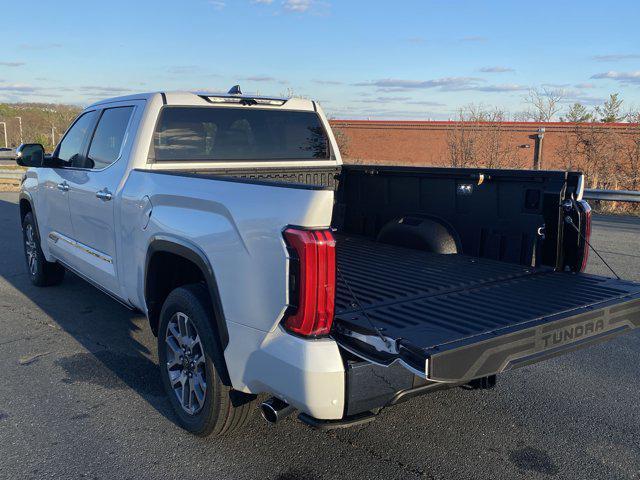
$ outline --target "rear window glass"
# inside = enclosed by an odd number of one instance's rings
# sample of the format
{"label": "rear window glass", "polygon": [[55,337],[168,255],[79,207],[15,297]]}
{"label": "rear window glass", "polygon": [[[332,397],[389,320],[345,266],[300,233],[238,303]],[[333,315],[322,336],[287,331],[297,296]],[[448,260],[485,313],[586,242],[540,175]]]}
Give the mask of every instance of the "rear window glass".
{"label": "rear window glass", "polygon": [[327,137],[316,112],[307,112],[245,108],[185,107],[164,107],[154,137],[155,160],[173,161],[210,160],[218,161],[231,160],[308,160],[329,159],[329,149]]}

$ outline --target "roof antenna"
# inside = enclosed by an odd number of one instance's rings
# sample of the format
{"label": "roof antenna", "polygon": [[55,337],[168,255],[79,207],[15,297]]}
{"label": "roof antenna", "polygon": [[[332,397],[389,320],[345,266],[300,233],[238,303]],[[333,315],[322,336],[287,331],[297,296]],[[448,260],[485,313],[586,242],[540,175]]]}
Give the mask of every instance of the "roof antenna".
{"label": "roof antenna", "polygon": [[233,95],[242,95],[242,91],[241,90],[240,85],[234,85],[228,92],[228,94]]}

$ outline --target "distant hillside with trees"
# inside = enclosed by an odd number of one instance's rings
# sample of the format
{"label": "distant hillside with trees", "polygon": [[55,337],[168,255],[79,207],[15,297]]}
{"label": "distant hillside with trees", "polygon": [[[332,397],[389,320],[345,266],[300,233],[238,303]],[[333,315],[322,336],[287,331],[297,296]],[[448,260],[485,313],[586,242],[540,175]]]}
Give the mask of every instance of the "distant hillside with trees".
{"label": "distant hillside with trees", "polygon": [[[47,151],[51,151],[71,122],[80,112],[82,108],[78,106],[58,104],[26,103],[0,103],[0,122],[6,122],[7,137],[6,144],[10,147],[16,147],[21,143],[42,143]],[[5,147],[4,131],[0,124],[0,146]]]}

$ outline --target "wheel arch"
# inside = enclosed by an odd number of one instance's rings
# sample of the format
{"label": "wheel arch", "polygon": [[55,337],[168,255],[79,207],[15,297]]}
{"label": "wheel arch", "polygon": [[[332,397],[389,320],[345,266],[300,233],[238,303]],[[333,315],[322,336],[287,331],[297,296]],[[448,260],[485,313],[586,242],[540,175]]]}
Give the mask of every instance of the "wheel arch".
{"label": "wheel arch", "polygon": [[394,219],[386,223],[380,230],[376,239],[381,242],[443,254],[462,253],[462,243],[459,234],[451,224],[442,218],[434,215],[414,214],[409,214]]}
{"label": "wheel arch", "polygon": [[[155,236],[151,240],[147,249],[144,276],[144,298],[152,331],[157,335],[159,316],[162,305],[156,304],[165,298],[161,283],[162,279],[156,278],[161,260],[169,258],[177,262],[188,262],[195,267],[200,274],[207,288],[211,302],[214,314],[211,325],[214,327],[221,354],[223,353],[229,341],[229,336],[226,321],[217,283],[213,269],[207,257],[198,246],[186,240],[171,237]],[[172,285],[171,289],[175,288],[180,285]]]}
{"label": "wheel arch", "polygon": [[36,224],[36,228],[38,227],[34,209],[33,206],[33,202],[30,195],[25,192],[21,192],[19,198],[19,207],[21,224],[24,219],[27,213],[31,212],[34,218]]}
{"label": "wheel arch", "polygon": [[35,211],[34,204],[32,197],[26,192],[21,192],[19,196],[19,206],[20,222],[21,228],[24,221],[25,216],[29,213],[33,214],[32,215],[38,237],[40,239],[41,247],[44,245],[41,239],[41,232],[39,226],[38,219]]}

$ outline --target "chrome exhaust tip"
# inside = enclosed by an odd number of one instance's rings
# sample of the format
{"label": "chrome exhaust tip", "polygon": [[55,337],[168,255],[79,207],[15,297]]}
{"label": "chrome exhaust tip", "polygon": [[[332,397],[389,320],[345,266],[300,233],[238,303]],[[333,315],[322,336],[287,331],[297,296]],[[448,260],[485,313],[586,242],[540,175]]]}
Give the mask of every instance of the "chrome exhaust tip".
{"label": "chrome exhaust tip", "polygon": [[281,420],[290,414],[295,410],[291,405],[275,397],[273,397],[268,400],[260,404],[261,416],[268,422],[274,424]]}

